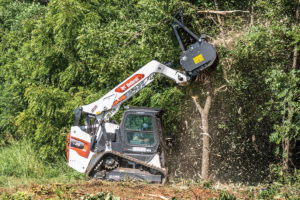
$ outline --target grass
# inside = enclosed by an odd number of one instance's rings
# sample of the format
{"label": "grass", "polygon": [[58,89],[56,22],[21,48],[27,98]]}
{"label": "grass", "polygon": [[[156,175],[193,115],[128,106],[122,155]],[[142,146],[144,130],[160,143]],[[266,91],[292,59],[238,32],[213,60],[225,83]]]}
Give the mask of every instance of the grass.
{"label": "grass", "polygon": [[65,183],[70,182],[73,180],[84,179],[84,175],[79,173],[67,166],[65,159],[58,159],[55,163],[51,163],[44,161],[40,158],[38,153],[32,147],[32,142],[16,142],[9,146],[0,148],[0,187],[10,187],[27,184],[34,183],[43,183],[60,182]]}
{"label": "grass", "polygon": [[110,193],[107,193],[101,192],[95,195],[92,194],[86,195],[82,197],[81,198],[81,199],[86,200],[120,200],[120,197],[118,197]]}
{"label": "grass", "polygon": [[[120,200],[120,197],[114,195],[110,193],[102,192],[100,192],[96,194],[87,194],[80,197],[78,197],[82,200]],[[37,199],[32,194],[25,192],[17,192],[13,194],[3,193],[5,194],[0,194],[0,199],[3,200],[28,200]],[[67,199],[71,200],[73,198],[71,197],[67,197],[63,194],[56,194],[55,197],[54,197],[50,199]]]}

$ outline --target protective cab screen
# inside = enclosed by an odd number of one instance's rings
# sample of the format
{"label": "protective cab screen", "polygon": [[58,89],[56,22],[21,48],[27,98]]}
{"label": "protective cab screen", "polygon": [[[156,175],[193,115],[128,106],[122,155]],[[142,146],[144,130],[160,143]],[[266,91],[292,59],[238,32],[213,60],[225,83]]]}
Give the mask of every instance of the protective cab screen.
{"label": "protective cab screen", "polygon": [[154,144],[155,142],[155,138],[153,132],[154,129],[153,124],[153,120],[151,116],[143,115],[134,115],[132,114],[127,116],[125,123],[125,129],[127,133],[127,140],[129,144],[134,145],[143,145],[150,146]]}

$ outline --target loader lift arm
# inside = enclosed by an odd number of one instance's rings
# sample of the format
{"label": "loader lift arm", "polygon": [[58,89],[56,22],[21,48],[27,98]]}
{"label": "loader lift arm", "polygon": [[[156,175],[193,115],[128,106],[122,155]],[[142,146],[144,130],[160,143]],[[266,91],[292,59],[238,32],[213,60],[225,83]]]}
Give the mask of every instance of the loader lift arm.
{"label": "loader lift arm", "polygon": [[191,77],[180,71],[175,70],[157,61],[152,60],[137,71],[105,95],[98,100],[90,104],[81,106],[75,110],[75,125],[78,125],[79,121],[80,114],[83,113],[90,115],[96,116],[98,121],[111,117],[118,112],[122,104],[131,97],[153,81],[155,74],[162,74],[171,79],[175,81],[178,85],[183,85],[187,84]]}
{"label": "loader lift arm", "polygon": [[[162,74],[173,80],[180,85],[184,85],[195,78],[201,71],[211,66],[216,59],[216,51],[214,47],[205,40],[205,36],[202,34],[200,38],[184,25],[183,18],[183,8],[177,10],[173,17],[172,27],[179,45],[182,50],[182,53],[180,57],[180,63],[185,71],[183,72],[175,70],[157,61],[153,60],[142,67],[132,75],[117,86],[98,100],[90,104],[81,106],[75,110],[75,125],[78,125],[81,112],[92,116],[96,116],[97,120],[100,121],[113,116],[119,110],[122,103],[123,103],[153,81],[154,75],[158,73]],[[185,48],[178,32],[181,28],[196,41],[187,48]],[[178,20],[178,15],[181,20]]]}

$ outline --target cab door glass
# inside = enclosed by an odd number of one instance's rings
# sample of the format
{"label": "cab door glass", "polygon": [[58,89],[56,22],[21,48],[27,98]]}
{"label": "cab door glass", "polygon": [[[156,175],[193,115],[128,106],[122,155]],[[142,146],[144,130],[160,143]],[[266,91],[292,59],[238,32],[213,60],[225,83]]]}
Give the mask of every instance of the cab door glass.
{"label": "cab door glass", "polygon": [[155,142],[154,135],[151,133],[135,132],[127,132],[127,142],[132,145],[141,145],[152,146]]}
{"label": "cab door glass", "polygon": [[125,129],[128,130],[145,131],[153,131],[153,121],[151,116],[141,115],[134,115],[132,114],[127,116],[125,124]]}
{"label": "cab door glass", "polygon": [[151,146],[155,144],[154,128],[153,119],[151,116],[143,115],[136,115],[130,114],[129,116],[128,114],[125,123],[125,129],[127,140],[127,142],[131,145]]}

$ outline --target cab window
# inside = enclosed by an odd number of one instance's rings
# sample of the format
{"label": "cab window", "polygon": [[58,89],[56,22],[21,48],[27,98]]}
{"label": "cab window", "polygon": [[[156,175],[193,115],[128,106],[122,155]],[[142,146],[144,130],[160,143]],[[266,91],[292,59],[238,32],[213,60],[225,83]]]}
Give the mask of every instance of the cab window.
{"label": "cab window", "polygon": [[153,119],[151,116],[143,115],[139,115],[129,114],[131,115],[127,115],[127,117],[125,121],[125,129],[127,140],[128,143],[132,145],[140,145],[151,146],[155,144],[154,128]]}
{"label": "cab window", "polygon": [[125,129],[128,130],[145,131],[153,131],[153,123],[152,118],[151,116],[143,115],[136,115],[130,114],[132,115],[128,115],[125,122]]}
{"label": "cab window", "polygon": [[129,144],[134,145],[153,145],[155,141],[154,136],[154,134],[152,133],[136,132],[127,132],[127,140]]}

